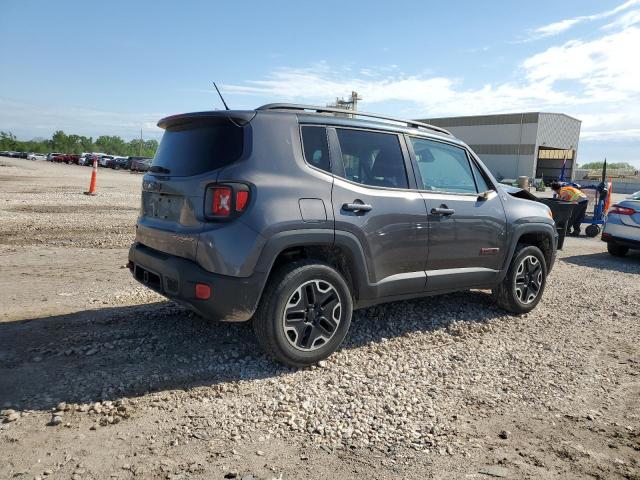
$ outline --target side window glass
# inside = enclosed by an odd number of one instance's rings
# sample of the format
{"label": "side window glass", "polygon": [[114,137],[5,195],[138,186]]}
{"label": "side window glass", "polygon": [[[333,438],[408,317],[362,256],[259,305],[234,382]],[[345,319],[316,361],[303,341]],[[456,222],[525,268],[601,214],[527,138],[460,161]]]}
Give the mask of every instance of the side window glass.
{"label": "side window glass", "polygon": [[479,193],[485,192],[491,189],[486,182],[484,175],[482,175],[481,171],[473,161],[471,161],[471,164],[477,187]]}
{"label": "side window glass", "polygon": [[348,180],[367,185],[380,187],[403,188],[408,188],[408,183],[402,150],[397,135],[365,131],[345,129],[336,129],[339,142],[342,153],[342,159],[345,170],[345,176]]}
{"label": "side window glass", "polygon": [[410,140],[412,144],[422,179],[424,190],[460,193],[478,193],[469,161],[464,149],[442,143],[419,138],[411,137]]}
{"label": "side window glass", "polygon": [[302,126],[301,131],[304,154],[306,162],[315,167],[323,170],[327,172],[331,170],[330,165],[328,143],[325,127],[311,126]]}

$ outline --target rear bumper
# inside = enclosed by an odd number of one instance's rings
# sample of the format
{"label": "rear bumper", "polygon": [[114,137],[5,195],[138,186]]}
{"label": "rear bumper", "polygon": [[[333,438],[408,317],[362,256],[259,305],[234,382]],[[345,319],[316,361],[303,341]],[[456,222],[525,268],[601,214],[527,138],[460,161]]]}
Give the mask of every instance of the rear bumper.
{"label": "rear bumper", "polygon": [[636,249],[640,250],[640,240],[626,238],[613,235],[607,232],[603,232],[601,238],[604,242],[611,243],[632,249]]}
{"label": "rear bumper", "polygon": [[[251,277],[234,277],[214,274],[203,269],[192,261],[160,252],[135,242],[129,250],[129,266],[136,280],[144,285],[205,317],[223,321],[240,322],[249,320],[255,312],[267,274],[255,272]],[[211,288],[211,297],[205,301],[195,298],[195,283],[208,284]]]}
{"label": "rear bumper", "polygon": [[617,215],[610,215],[603,229],[603,241],[608,236],[613,237],[622,241],[640,242],[640,229],[636,226],[625,224],[623,222]]}

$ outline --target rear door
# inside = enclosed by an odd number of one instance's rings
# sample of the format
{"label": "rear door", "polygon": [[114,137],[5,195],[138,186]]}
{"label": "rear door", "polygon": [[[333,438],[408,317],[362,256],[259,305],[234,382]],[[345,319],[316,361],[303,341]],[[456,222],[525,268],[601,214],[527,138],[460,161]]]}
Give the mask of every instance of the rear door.
{"label": "rear door", "polygon": [[237,160],[242,156],[244,145],[244,128],[230,122],[226,117],[216,118],[186,118],[176,125],[168,126],[163,136],[149,172],[144,176],[143,183],[141,208],[136,236],[137,241],[156,250],[195,261],[199,236],[204,222],[204,200],[206,187],[217,180],[218,172],[225,166]]}
{"label": "rear door", "polygon": [[475,160],[465,148],[444,142],[418,137],[406,137],[414,163],[418,185],[425,202],[429,217],[429,251],[425,269],[427,277],[427,290],[432,291],[454,289],[486,284],[496,279],[506,254],[506,218],[501,200],[487,176],[483,174]]}
{"label": "rear door", "polygon": [[424,202],[419,192],[415,191],[415,180],[412,174],[404,140],[400,135],[376,131],[345,128],[328,128],[331,142],[332,166],[337,177],[334,182],[332,196],[336,231],[347,231],[358,238],[366,256],[369,282],[377,286],[379,296],[389,296],[423,291],[425,283],[424,267],[427,255],[427,216]]}

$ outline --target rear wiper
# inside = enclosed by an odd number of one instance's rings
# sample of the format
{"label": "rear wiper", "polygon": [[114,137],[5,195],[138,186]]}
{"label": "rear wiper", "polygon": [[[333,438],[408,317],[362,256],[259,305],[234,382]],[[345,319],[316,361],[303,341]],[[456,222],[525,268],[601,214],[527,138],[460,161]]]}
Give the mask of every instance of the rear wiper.
{"label": "rear wiper", "polygon": [[170,169],[160,166],[152,166],[150,169],[151,172],[156,173],[161,173],[168,174],[170,173]]}

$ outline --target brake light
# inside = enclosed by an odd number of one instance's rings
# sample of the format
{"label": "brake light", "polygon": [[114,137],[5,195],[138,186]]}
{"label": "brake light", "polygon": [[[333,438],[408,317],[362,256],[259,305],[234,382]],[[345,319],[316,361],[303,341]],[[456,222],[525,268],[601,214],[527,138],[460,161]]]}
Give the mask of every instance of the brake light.
{"label": "brake light", "polygon": [[249,192],[247,191],[237,191],[236,193],[236,197],[235,210],[239,212],[243,211],[248,201],[249,197]]}
{"label": "brake light", "polygon": [[231,187],[214,187],[213,190],[213,196],[212,213],[217,216],[228,216],[231,212]]}
{"label": "brake light", "polygon": [[617,205],[613,205],[609,211],[609,214],[628,215],[632,215],[637,212],[632,208],[626,207],[625,207],[615,204]]}
{"label": "brake light", "polygon": [[228,182],[230,183],[208,185],[205,197],[205,216],[212,220],[229,220],[243,213],[249,205],[250,197],[250,187],[244,183]]}

